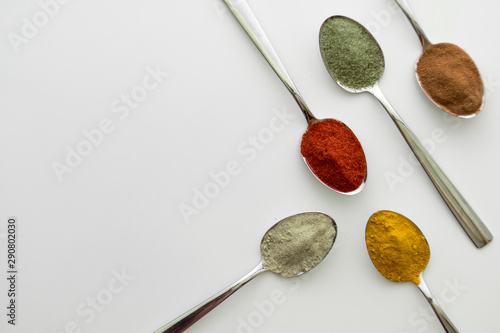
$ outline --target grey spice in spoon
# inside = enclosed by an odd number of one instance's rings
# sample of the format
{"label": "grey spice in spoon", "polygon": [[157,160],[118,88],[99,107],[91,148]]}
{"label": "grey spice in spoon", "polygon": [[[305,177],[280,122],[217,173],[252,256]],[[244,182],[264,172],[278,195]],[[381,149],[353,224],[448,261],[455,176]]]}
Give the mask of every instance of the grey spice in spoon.
{"label": "grey spice in spoon", "polygon": [[268,230],[261,240],[261,251],[262,261],[250,272],[242,278],[157,330],[154,333],[179,333],[183,332],[248,282],[265,271],[271,271],[284,277],[291,277],[300,275],[312,269],[324,259],[332,247],[337,235],[337,227],[335,221],[328,215],[318,212],[307,212],[290,216],[278,222]]}
{"label": "grey spice in spoon", "polygon": [[273,272],[285,277],[292,277],[309,271],[322,261],[333,245],[332,241],[336,235],[336,229],[329,217],[321,213],[309,213],[307,214],[297,214],[286,219],[277,224],[266,233],[261,242],[261,251],[264,267]]}

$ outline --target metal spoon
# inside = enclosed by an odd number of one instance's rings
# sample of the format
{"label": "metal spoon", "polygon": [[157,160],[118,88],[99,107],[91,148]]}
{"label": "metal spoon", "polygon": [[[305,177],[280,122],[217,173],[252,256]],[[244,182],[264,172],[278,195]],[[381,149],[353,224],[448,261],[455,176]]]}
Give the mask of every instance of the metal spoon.
{"label": "metal spoon", "polygon": [[[290,277],[302,275],[312,269],[324,259],[332,247],[337,235],[337,226],[334,220],[328,215],[317,212],[308,212],[290,216],[280,221],[271,227],[262,238],[261,245],[261,252],[262,260],[255,268],[242,278],[157,330],[153,333],[178,333],[183,332],[252,279],[266,271],[270,271],[285,277]],[[293,243],[297,246],[290,252],[286,252],[287,247],[283,248],[283,242]],[[291,235],[286,235],[286,239],[282,239],[275,233],[280,232],[286,233],[295,230]],[[313,253],[309,252],[311,247],[320,248]]]}
{"label": "metal spoon", "polygon": [[[324,121],[328,119],[318,119],[312,114],[288,73],[254,14],[245,0],[224,0],[227,5],[259,50],[292,95],[302,111],[308,123],[308,127],[318,122]],[[326,183],[314,171],[307,159],[304,156],[304,160],[311,171],[320,182],[339,193],[350,195],[358,193],[365,187],[367,175],[366,170],[363,181],[354,190],[345,192],[331,186]],[[363,151],[363,159],[366,166],[366,162]],[[345,124],[343,124],[348,130],[352,132]]]}
{"label": "metal spoon", "polygon": [[[430,258],[430,251],[429,246],[425,237],[418,227],[411,221],[402,215],[394,212],[386,211],[381,211],[373,214],[368,221],[366,228],[365,237],[367,241],[367,248],[371,259],[377,269],[384,277],[393,282],[412,282],[418,287],[433,309],[446,332],[451,333],[458,333],[458,331],[431,293],[423,279],[423,271],[426,267]],[[418,272],[405,272],[409,275],[391,274],[396,269],[393,267],[385,267],[386,262],[392,265],[395,263],[401,263],[400,257],[400,253],[385,251],[381,248],[374,248],[375,245],[368,243],[369,238],[376,238],[380,229],[377,231],[377,217],[381,213],[388,216],[387,218],[394,218],[399,217],[396,223],[392,224],[394,229],[403,228],[412,228],[418,236],[410,240],[409,244],[414,247],[410,250],[420,250],[421,252],[412,257],[405,257],[405,260],[414,259],[412,265],[422,269]],[[388,244],[383,243],[381,247],[386,246],[392,248],[400,246],[404,248],[404,244],[399,244],[393,240]],[[385,229],[384,232],[389,232],[394,231]],[[383,255],[383,260],[377,255]],[[404,269],[407,267],[398,267]],[[404,250],[409,251],[406,247]]]}
{"label": "metal spoon", "polygon": [[449,208],[475,245],[479,248],[483,247],[494,238],[488,229],[460,193],[433,159],[423,145],[391,105],[382,92],[378,84],[383,72],[385,65],[382,51],[379,45],[367,29],[357,22],[349,18],[342,16],[333,16],[324,21],[320,31],[320,37],[324,32],[325,28],[330,21],[335,20],[348,20],[359,26],[372,40],[379,50],[382,64],[382,70],[379,77],[374,78],[375,83],[371,86],[356,89],[346,86],[339,82],[338,77],[338,73],[342,73],[343,68],[328,68],[327,59],[328,55],[324,54],[320,39],[320,44],[322,51],[322,56],[329,73],[338,85],[349,92],[354,93],[369,92],[378,99],[396,125],[418,160]]}
{"label": "metal spoon", "polygon": [[[470,118],[476,116],[481,110],[484,105],[485,95],[483,84],[480,82],[479,90],[482,90],[482,102],[480,106],[474,109],[467,110],[467,113],[457,113],[457,111],[445,106],[437,101],[437,96],[433,96],[431,92],[427,91],[423,86],[417,70],[419,61],[424,58],[424,53],[423,53],[417,62],[416,67],[416,74],[417,80],[421,88],[438,107],[450,114],[462,118]],[[429,48],[434,45],[445,44],[445,43],[434,44],[430,42],[423,30],[415,18],[414,14],[406,0],[395,0],[406,16],[412,25],[421,42],[424,52]],[[458,52],[462,53],[464,57],[468,59],[472,65],[475,63],[465,51],[456,45],[453,44]],[[478,69],[476,73],[479,73]]]}

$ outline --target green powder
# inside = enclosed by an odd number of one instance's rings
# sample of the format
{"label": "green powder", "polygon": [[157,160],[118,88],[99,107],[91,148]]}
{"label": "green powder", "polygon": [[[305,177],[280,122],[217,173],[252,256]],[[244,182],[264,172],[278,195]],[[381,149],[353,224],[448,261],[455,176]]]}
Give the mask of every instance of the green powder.
{"label": "green powder", "polygon": [[334,221],[326,214],[314,213],[303,213],[291,216],[274,225],[264,236],[261,243],[261,250],[263,263],[264,267],[273,272],[281,275],[285,277],[291,277],[309,271],[322,261],[330,250],[336,237],[336,226]]}
{"label": "green powder", "polygon": [[331,76],[343,86],[350,89],[358,90],[371,87],[381,78],[384,70],[384,58],[381,49],[368,30],[358,23],[346,17],[340,16],[335,16],[327,19],[323,24],[320,31],[320,48],[323,60]]}

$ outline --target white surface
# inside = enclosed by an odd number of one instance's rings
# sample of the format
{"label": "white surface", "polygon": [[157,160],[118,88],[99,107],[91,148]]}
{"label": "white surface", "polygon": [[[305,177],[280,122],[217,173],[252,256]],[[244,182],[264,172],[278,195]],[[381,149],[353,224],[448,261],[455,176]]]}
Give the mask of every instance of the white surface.
{"label": "white surface", "polygon": [[[423,297],[413,284],[395,284],[384,279],[369,261],[364,242],[364,227],[370,215],[380,209],[396,210],[416,222],[429,240],[432,256],[425,273],[428,286],[444,304],[448,315],[462,332],[499,332],[500,225],[498,220],[500,91],[499,2],[492,0],[432,0],[410,1],[430,40],[454,42],[471,53],[483,75],[488,95],[485,109],[475,119],[461,120],[445,116],[421,93],[412,72],[422,48],[406,17],[388,0],[325,1],[248,1],[310,107],[317,117],[335,117],[350,125],[364,146],[370,172],[366,189],[350,198],[326,189],[309,173],[299,154],[299,142],[307,125],[293,99],[221,1],[69,1],[44,22],[39,2],[3,0],[0,5],[1,24],[0,73],[0,148],[1,158],[0,189],[0,294],[1,332],[151,332],[248,272],[259,262],[259,242],[266,229],[282,218],[303,211],[319,210],[332,216],[338,224],[339,236],[326,261],[302,278],[283,279],[268,272],[254,280],[191,328],[192,333],[341,332],[409,333],[443,331]],[[335,85],[322,65],[317,42],[320,24],[330,15],[346,15],[370,27],[385,52],[386,70],[380,88],[420,139],[430,141],[435,131],[442,132],[432,147],[434,157],[497,238],[479,251],[466,236],[419,166],[397,171],[403,160],[408,162],[410,151],[381,106],[368,94],[350,95]],[[6,243],[7,217],[18,217],[18,303],[16,327],[7,324]],[[64,164],[68,146],[73,149],[106,118],[112,131],[60,181],[53,169],[54,162]],[[178,208],[191,204],[196,192],[213,181],[210,174],[219,172],[234,160],[239,172],[187,223]],[[139,93],[148,68],[170,73],[125,117],[121,94]],[[7,36],[23,35],[23,17],[32,21],[34,14],[42,26],[15,49]],[[273,137],[254,154],[249,152],[251,137],[267,135],[274,127]],[[404,181],[390,187],[386,174],[402,172]],[[291,115],[286,124],[275,119],[277,111]],[[120,282],[114,275],[125,273],[127,280]]]}

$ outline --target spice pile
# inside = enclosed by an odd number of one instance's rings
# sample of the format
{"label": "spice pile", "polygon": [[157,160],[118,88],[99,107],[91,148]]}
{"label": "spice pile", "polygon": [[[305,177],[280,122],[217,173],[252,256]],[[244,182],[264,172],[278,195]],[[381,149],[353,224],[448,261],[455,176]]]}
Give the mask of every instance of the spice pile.
{"label": "spice pile", "polygon": [[292,277],[307,272],[313,268],[323,260],[330,250],[336,237],[336,226],[334,221],[327,215],[320,213],[301,213],[289,217],[274,225],[264,236],[261,243],[261,252],[264,267],[269,270],[285,277]]}
{"label": "spice pile", "polygon": [[333,16],[326,20],[321,27],[320,38],[320,50],[326,67],[331,75],[338,83],[346,88],[354,90],[360,90],[374,86],[381,77],[384,71],[384,58],[379,46],[368,31],[358,23],[346,17],[338,16]]}
{"label": "spice pile", "polygon": [[482,80],[478,69],[473,61],[467,53],[459,47],[453,44],[447,43],[431,44],[423,53],[417,63],[416,71],[422,88],[436,104],[446,111],[457,116],[467,116],[475,114],[481,109],[483,102],[484,89]]}
{"label": "spice pile", "polygon": [[424,236],[415,224],[405,217],[397,213],[389,211],[378,211],[371,216],[367,224],[365,233],[367,249],[374,265],[381,274],[388,279],[394,282],[406,282],[411,281],[417,285],[420,284],[419,274],[424,270],[428,263],[430,258],[430,250],[427,242]]}
{"label": "spice pile", "polygon": [[302,137],[301,148],[301,152],[308,165],[316,176],[326,185],[340,192],[348,193],[357,190],[365,180],[367,172],[367,167],[364,152],[360,142],[355,135],[346,125],[339,121],[332,119],[326,119],[310,125]]}

